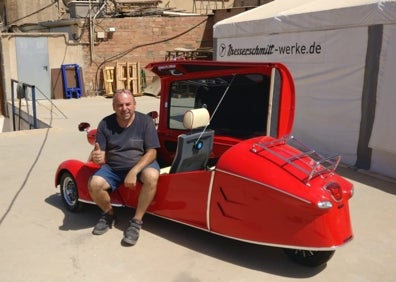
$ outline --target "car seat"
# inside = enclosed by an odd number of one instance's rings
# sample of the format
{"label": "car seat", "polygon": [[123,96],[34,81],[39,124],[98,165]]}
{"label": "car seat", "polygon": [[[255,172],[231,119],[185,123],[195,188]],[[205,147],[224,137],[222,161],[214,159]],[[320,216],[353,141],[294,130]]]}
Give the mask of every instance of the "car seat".
{"label": "car seat", "polygon": [[210,154],[213,148],[214,130],[210,129],[206,129],[210,121],[210,116],[208,111],[205,107],[196,109],[188,110],[183,117],[183,124],[185,128],[191,130],[189,133],[178,135],[178,142],[175,157],[171,166],[169,173],[183,172],[206,169]]}

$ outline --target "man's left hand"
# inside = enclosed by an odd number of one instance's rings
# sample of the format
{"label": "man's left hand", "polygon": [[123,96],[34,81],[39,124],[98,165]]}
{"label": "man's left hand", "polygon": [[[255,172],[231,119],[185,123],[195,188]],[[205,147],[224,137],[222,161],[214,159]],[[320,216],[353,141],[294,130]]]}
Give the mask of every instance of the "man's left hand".
{"label": "man's left hand", "polygon": [[125,178],[124,183],[124,185],[125,187],[134,189],[136,187],[137,179],[137,174],[132,171],[130,171]]}

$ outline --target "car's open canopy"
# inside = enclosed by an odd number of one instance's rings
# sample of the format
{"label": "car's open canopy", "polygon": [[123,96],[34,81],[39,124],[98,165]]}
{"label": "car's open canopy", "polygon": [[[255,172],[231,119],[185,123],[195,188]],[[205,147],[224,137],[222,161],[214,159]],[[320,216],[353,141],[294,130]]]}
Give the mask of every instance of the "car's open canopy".
{"label": "car's open canopy", "polygon": [[[204,105],[213,110],[217,108],[219,100],[224,104],[216,114],[218,129],[223,129],[225,123],[236,124],[234,115],[239,115],[237,127],[241,130],[253,123],[261,123],[251,128],[261,127],[266,134],[277,138],[291,133],[294,119],[295,91],[292,77],[288,69],[282,63],[251,63],[184,60],[182,61],[167,61],[150,63],[146,67],[161,78],[161,117],[169,121],[171,117],[172,97],[176,96],[173,90],[182,84],[193,83],[201,85],[201,89],[197,90],[193,94],[195,98],[195,107]],[[254,80],[253,75],[260,75],[267,81],[261,90],[254,85],[244,87],[243,81],[249,79]],[[223,89],[217,84],[218,93],[214,94],[214,86],[210,91],[207,83],[210,80],[214,81],[225,81]],[[229,77],[239,77],[240,84],[232,88],[235,84]],[[226,95],[234,97],[225,102],[221,96],[227,91]],[[254,100],[257,95],[261,95],[260,99]],[[255,97],[253,92],[259,92]],[[221,98],[214,99],[216,95]],[[254,118],[260,115],[264,117]],[[216,126],[216,120],[212,123]]]}

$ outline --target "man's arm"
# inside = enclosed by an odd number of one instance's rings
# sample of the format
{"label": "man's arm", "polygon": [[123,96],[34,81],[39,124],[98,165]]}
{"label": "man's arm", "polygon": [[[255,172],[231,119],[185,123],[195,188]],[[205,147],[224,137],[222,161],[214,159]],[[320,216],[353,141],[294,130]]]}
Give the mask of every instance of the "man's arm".
{"label": "man's arm", "polygon": [[99,143],[95,143],[95,144],[94,148],[89,157],[89,160],[92,160],[94,163],[99,164],[103,164],[105,161],[105,151],[102,151],[99,145]]}
{"label": "man's arm", "polygon": [[125,178],[124,183],[125,187],[131,188],[135,187],[137,182],[137,176],[142,170],[156,159],[157,154],[157,150],[155,149],[148,149],[135,166],[131,168],[131,169]]}

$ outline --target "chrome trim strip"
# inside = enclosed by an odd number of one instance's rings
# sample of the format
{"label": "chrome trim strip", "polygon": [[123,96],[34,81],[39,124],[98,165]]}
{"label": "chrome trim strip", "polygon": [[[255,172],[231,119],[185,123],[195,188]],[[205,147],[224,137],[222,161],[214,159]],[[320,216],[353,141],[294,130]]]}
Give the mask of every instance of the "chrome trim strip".
{"label": "chrome trim strip", "polygon": [[[84,203],[96,205],[96,204],[95,202],[81,199],[78,199],[79,202],[83,202]],[[117,204],[111,203],[112,206],[117,207],[125,207],[125,205],[121,204]]]}
{"label": "chrome trim strip", "polygon": [[231,239],[240,241],[252,244],[266,246],[281,248],[294,249],[301,250],[322,251],[331,251],[343,246],[352,240],[352,238],[346,241],[341,245],[326,247],[315,247],[297,246],[289,245],[275,244],[263,242],[254,241],[242,239],[230,236],[225,235],[223,234],[210,231],[210,233],[214,234]]}
{"label": "chrome trim strip", "polygon": [[212,192],[213,186],[214,177],[215,173],[215,170],[212,170],[212,173],[209,187],[208,191],[207,204],[206,213],[207,223],[207,228],[210,233],[211,228],[210,223],[210,205]]}
{"label": "chrome trim strip", "polygon": [[173,219],[168,217],[157,214],[155,212],[147,211],[146,213],[150,214],[157,217],[167,220],[180,224],[191,227],[204,231],[211,233],[211,232],[204,228],[199,227],[191,224],[186,223],[182,221]]}
{"label": "chrome trim strip", "polygon": [[154,216],[161,218],[187,226],[191,227],[219,236],[239,241],[252,244],[263,246],[267,246],[280,248],[284,248],[302,250],[323,251],[331,251],[343,246],[348,243],[353,239],[353,236],[340,245],[328,247],[313,247],[299,246],[289,245],[275,244],[264,242],[253,241],[225,235],[220,233],[215,232],[193,225],[185,223],[186,222],[176,220],[156,214],[151,212],[146,212]]}
{"label": "chrome trim strip", "polygon": [[296,196],[290,193],[284,191],[280,189],[270,185],[267,185],[263,183],[256,180],[250,179],[252,178],[243,177],[234,173],[229,172],[224,170],[218,169],[215,170],[221,172],[240,178],[252,182],[271,189],[289,196],[305,203],[309,204],[313,204],[312,202],[302,198]]}

